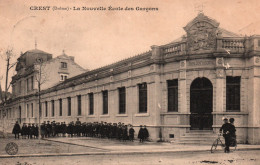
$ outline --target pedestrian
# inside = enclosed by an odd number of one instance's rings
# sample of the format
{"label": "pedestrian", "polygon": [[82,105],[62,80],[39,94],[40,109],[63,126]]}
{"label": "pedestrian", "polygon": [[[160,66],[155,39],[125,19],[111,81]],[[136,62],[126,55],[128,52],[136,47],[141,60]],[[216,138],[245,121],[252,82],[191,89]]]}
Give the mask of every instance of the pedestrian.
{"label": "pedestrian", "polygon": [[27,129],[27,131],[28,139],[32,139],[32,127],[30,123],[29,122]]}
{"label": "pedestrian", "polygon": [[40,125],[41,133],[41,138],[43,139],[46,134],[46,130],[45,123],[43,123]]}
{"label": "pedestrian", "polygon": [[19,139],[19,135],[21,131],[20,125],[19,124],[17,120],[13,128],[12,132],[15,136],[15,140],[17,136],[18,140]]}
{"label": "pedestrian", "polygon": [[27,127],[26,123],[23,123],[22,129],[21,130],[21,134],[23,140],[25,138],[26,140],[27,131]]}
{"label": "pedestrian", "polygon": [[127,125],[123,125],[122,130],[122,140],[125,141],[129,138],[128,137]]}
{"label": "pedestrian", "polygon": [[52,123],[52,136],[55,137],[56,135],[56,124],[54,120]]}
{"label": "pedestrian", "polygon": [[39,128],[38,124],[36,124],[35,131],[35,136],[38,140],[39,132]]}
{"label": "pedestrian", "polygon": [[33,122],[31,130],[31,134],[33,138],[36,138],[36,132],[38,132],[38,129],[37,131],[34,123]]}
{"label": "pedestrian", "polygon": [[52,127],[49,120],[48,122],[47,120],[46,130],[47,128],[46,134],[47,132],[47,137],[50,137],[52,131]]}
{"label": "pedestrian", "polygon": [[65,122],[63,122],[62,125],[62,131],[63,137],[66,137],[67,127]]}
{"label": "pedestrian", "polygon": [[223,131],[223,136],[225,140],[225,148],[224,152],[227,153],[231,152],[230,151],[229,146],[230,148],[230,131],[231,125],[232,124],[228,123],[228,118],[226,117],[224,117],[222,118],[224,123],[220,129],[219,132],[222,133]]}
{"label": "pedestrian", "polygon": [[149,137],[149,133],[146,127],[146,125],[144,125],[144,131],[143,129],[144,135],[144,140],[147,141]]}
{"label": "pedestrian", "polygon": [[230,126],[230,138],[231,146],[235,146],[236,144],[236,127],[235,129],[234,120],[235,122],[234,118],[230,118],[229,121],[231,125]]}
{"label": "pedestrian", "polygon": [[134,136],[135,130],[134,130],[132,125],[130,125],[129,134],[129,140],[133,142],[134,138]]}
{"label": "pedestrian", "polygon": [[138,133],[138,137],[140,141],[140,142],[144,142],[144,127],[143,129],[142,125],[140,125],[140,129]]}
{"label": "pedestrian", "polygon": [[79,138],[80,134],[81,123],[78,117],[77,120],[75,123],[75,132]]}

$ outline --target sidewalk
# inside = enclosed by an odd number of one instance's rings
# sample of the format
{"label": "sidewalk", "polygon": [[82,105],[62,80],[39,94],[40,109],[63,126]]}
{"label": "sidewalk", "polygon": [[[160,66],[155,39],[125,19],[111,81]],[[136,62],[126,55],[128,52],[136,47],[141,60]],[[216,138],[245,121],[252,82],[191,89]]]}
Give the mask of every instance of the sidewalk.
{"label": "sidewalk", "polygon": [[[130,141],[125,142],[121,142],[113,139],[112,140],[108,139],[104,139],[85,137],[79,137],[71,138],[65,137],[65,138],[62,137],[58,138],[53,138],[43,139],[46,141],[54,142],[66,145],[78,146],[93,149],[96,151],[94,152],[85,152],[53,153],[27,154],[18,154],[13,156],[9,155],[0,155],[0,158],[23,157],[35,157],[58,156],[68,156],[91,155],[121,155],[126,154],[124,155],[135,154],[141,154],[164,153],[168,153],[187,152],[191,153],[192,152],[210,152],[211,146],[209,145],[182,145],[164,142],[164,143],[151,142],[139,143],[139,141],[129,142]],[[260,150],[260,145],[252,145],[238,144],[237,150]],[[219,148],[219,153],[223,149]]]}

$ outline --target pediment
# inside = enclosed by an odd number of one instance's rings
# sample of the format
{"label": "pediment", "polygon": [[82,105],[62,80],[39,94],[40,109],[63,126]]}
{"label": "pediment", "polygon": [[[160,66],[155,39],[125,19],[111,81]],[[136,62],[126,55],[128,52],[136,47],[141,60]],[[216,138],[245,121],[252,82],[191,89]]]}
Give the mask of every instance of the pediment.
{"label": "pediment", "polygon": [[206,16],[202,13],[199,13],[198,16],[188,23],[184,28],[184,29],[186,32],[190,30],[193,26],[195,26],[199,23],[209,24],[210,25],[215,28],[218,28],[219,24],[219,22],[217,22],[217,21]]}
{"label": "pediment", "polygon": [[217,31],[219,24],[218,22],[206,16],[202,13],[200,13],[200,14],[185,26],[184,29],[186,31],[187,35],[187,46],[189,51],[207,50],[211,50],[215,48],[216,44]]}

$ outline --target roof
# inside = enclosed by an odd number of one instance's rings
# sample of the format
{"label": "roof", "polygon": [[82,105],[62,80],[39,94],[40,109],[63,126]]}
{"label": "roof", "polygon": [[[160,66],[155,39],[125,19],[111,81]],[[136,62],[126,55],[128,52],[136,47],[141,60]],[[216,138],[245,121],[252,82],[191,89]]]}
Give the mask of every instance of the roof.
{"label": "roof", "polygon": [[241,35],[235,33],[222,28],[218,28],[219,32],[223,33],[222,34],[222,37],[241,37]]}
{"label": "roof", "polygon": [[34,50],[29,50],[24,53],[25,54],[26,53],[39,54],[51,54],[38,49],[32,49]]}

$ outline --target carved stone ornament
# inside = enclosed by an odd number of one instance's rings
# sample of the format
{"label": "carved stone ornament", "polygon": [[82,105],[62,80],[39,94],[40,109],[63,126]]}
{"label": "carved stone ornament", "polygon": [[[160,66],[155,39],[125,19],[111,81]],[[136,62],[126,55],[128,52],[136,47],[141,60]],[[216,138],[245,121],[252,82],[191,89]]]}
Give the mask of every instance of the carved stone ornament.
{"label": "carved stone ornament", "polygon": [[218,70],[216,71],[217,73],[217,77],[223,77],[224,75],[224,71],[222,70]]}
{"label": "carved stone ornament", "polygon": [[181,61],[180,63],[180,67],[183,68],[185,68],[186,64],[186,61]]}
{"label": "carved stone ornament", "polygon": [[259,57],[256,57],[255,59],[255,63],[257,63],[257,65],[260,61]]}
{"label": "carved stone ornament", "polygon": [[221,65],[222,65],[223,61],[220,57],[217,61],[218,64]]}
{"label": "carved stone ornament", "polygon": [[189,51],[208,50],[215,48],[216,44],[217,30],[219,23],[203,15],[205,14],[201,13],[196,17],[196,18],[185,27],[184,28],[187,33],[187,43],[188,49]]}

